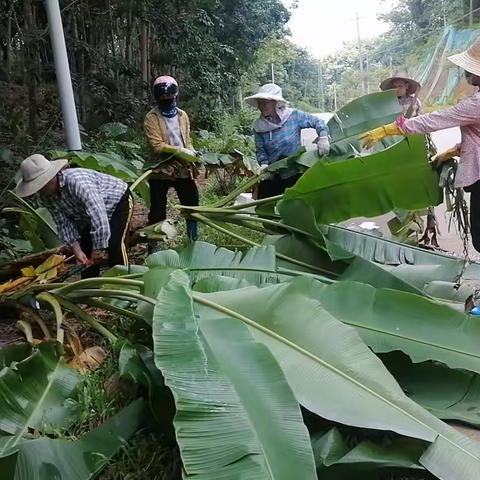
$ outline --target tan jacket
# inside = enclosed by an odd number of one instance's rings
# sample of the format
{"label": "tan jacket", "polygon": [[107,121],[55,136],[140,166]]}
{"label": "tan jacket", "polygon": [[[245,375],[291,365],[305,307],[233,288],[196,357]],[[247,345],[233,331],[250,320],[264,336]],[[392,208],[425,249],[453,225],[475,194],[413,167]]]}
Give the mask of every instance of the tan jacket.
{"label": "tan jacket", "polygon": [[[158,167],[153,170],[157,173],[156,178],[168,178],[172,179],[179,178],[191,178],[190,167],[180,160],[172,157],[172,155],[164,152],[164,146],[172,147],[169,142],[170,140],[166,123],[163,117],[156,107],[146,114],[144,122],[144,132],[152,154],[150,162],[147,163],[146,168],[162,163]],[[193,149],[190,134],[190,122],[187,113],[182,110],[178,109],[180,129],[183,141],[186,148]],[[181,147],[173,147],[179,149]]]}

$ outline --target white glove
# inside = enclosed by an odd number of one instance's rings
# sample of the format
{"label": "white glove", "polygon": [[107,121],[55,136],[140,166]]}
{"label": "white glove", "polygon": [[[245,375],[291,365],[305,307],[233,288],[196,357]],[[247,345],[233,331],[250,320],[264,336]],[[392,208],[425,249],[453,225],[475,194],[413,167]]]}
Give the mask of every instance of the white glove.
{"label": "white glove", "polygon": [[328,155],[330,151],[330,143],[328,137],[329,136],[321,136],[323,137],[319,137],[317,144],[317,152],[320,157],[325,156],[323,155]]}
{"label": "white glove", "polygon": [[260,164],[257,168],[256,167],[254,172],[255,174],[256,175],[260,175],[267,169],[269,165],[267,164],[263,164],[261,166]]}
{"label": "white glove", "polygon": [[196,156],[196,152],[187,148],[182,148],[184,147],[180,148],[180,151],[184,153],[192,156]]}

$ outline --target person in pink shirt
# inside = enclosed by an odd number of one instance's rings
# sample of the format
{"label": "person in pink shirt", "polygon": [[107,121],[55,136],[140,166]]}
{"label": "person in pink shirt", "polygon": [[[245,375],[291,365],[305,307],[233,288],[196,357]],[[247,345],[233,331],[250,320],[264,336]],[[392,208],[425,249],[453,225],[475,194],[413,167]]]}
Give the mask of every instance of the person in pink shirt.
{"label": "person in pink shirt", "polygon": [[[435,161],[440,164],[453,158],[459,157],[458,167],[455,178],[455,186],[471,193],[470,202],[470,218],[472,242],[475,249],[480,253],[480,91],[475,93],[452,107],[408,119],[402,116],[393,123],[383,126],[366,133],[362,137],[365,148],[369,148],[386,137],[394,135],[402,135],[425,134],[453,127],[460,127],[461,133],[461,143],[434,157]],[[450,61],[465,70],[465,75],[469,84],[476,87],[480,87],[480,38],[467,51],[448,57]]]}

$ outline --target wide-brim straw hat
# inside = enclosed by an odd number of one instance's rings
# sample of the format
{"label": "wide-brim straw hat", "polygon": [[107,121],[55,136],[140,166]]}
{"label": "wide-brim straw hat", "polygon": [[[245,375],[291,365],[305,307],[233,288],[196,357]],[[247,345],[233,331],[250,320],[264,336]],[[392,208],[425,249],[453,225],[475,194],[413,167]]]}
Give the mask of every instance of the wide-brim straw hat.
{"label": "wide-brim straw hat", "polygon": [[470,48],[463,52],[449,57],[449,60],[456,65],[462,68],[468,72],[475,75],[480,76],[480,39],[473,44]]}
{"label": "wide-brim straw hat", "polygon": [[257,108],[258,106],[258,100],[273,100],[282,103],[287,104],[288,102],[284,99],[281,87],[273,83],[269,83],[271,84],[266,84],[260,87],[259,91],[255,94],[246,98],[245,97],[245,102],[252,107]]}
{"label": "wide-brim straw hat", "polygon": [[408,75],[401,73],[393,76],[385,80],[380,84],[380,88],[382,91],[394,89],[393,82],[396,80],[401,80],[407,83],[408,85],[407,91],[407,95],[413,95],[419,91],[421,87],[420,83],[415,80],[411,78],[410,79]]}
{"label": "wide-brim straw hat", "polygon": [[68,161],[63,159],[61,160],[50,161],[40,154],[34,154],[24,160],[21,164],[20,170],[21,178],[15,189],[15,193],[21,197],[28,197],[38,192],[64,168],[68,163]]}

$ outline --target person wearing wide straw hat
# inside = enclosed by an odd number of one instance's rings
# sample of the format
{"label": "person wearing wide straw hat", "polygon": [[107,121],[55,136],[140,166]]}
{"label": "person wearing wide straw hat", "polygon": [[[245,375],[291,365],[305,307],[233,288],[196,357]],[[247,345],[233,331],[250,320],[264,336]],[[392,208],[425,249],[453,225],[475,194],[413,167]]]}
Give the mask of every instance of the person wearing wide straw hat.
{"label": "person wearing wide straw hat", "polygon": [[[271,83],[262,86],[256,94],[246,98],[245,102],[260,111],[260,116],[254,124],[257,161],[262,169],[263,168],[295,153],[301,148],[301,130],[313,127],[318,133],[317,151],[320,156],[328,154],[330,150],[330,146],[327,127],[321,119],[313,115],[288,107],[288,103],[283,97],[281,86]],[[275,175],[259,183],[257,198],[265,198],[282,194],[288,188],[295,184],[299,176],[291,172],[284,173]]]}
{"label": "person wearing wide straw hat", "polygon": [[[394,135],[402,135],[425,134],[453,127],[460,127],[461,133],[461,143],[442,153],[435,155],[434,159],[438,165],[453,158],[460,157],[455,178],[455,188],[463,187],[467,192],[471,192],[470,203],[470,223],[473,247],[480,252],[480,91],[475,94],[461,101],[455,106],[409,119],[401,116],[393,123],[375,129],[363,135],[364,147],[369,148],[386,137]],[[465,71],[465,75],[469,84],[476,87],[480,87],[480,38],[466,51],[449,57],[450,61]]]}
{"label": "person wearing wide straw hat", "polygon": [[20,168],[20,180],[14,191],[21,197],[29,197],[39,192],[43,203],[49,210],[55,221],[60,239],[71,247],[79,263],[89,267],[82,274],[83,278],[99,276],[99,262],[107,256],[109,266],[129,264],[125,243],[125,238],[133,208],[132,196],[125,182],[109,175],[82,168],[68,168],[67,160],[49,161],[41,154],[34,154],[23,161]]}
{"label": "person wearing wide straw hat", "polygon": [[414,117],[422,113],[421,103],[418,96],[421,86],[418,82],[410,78],[406,75],[400,73],[392,77],[386,79],[380,84],[380,88],[382,91],[391,90],[396,90],[398,100],[402,108],[402,113],[408,118]]}

